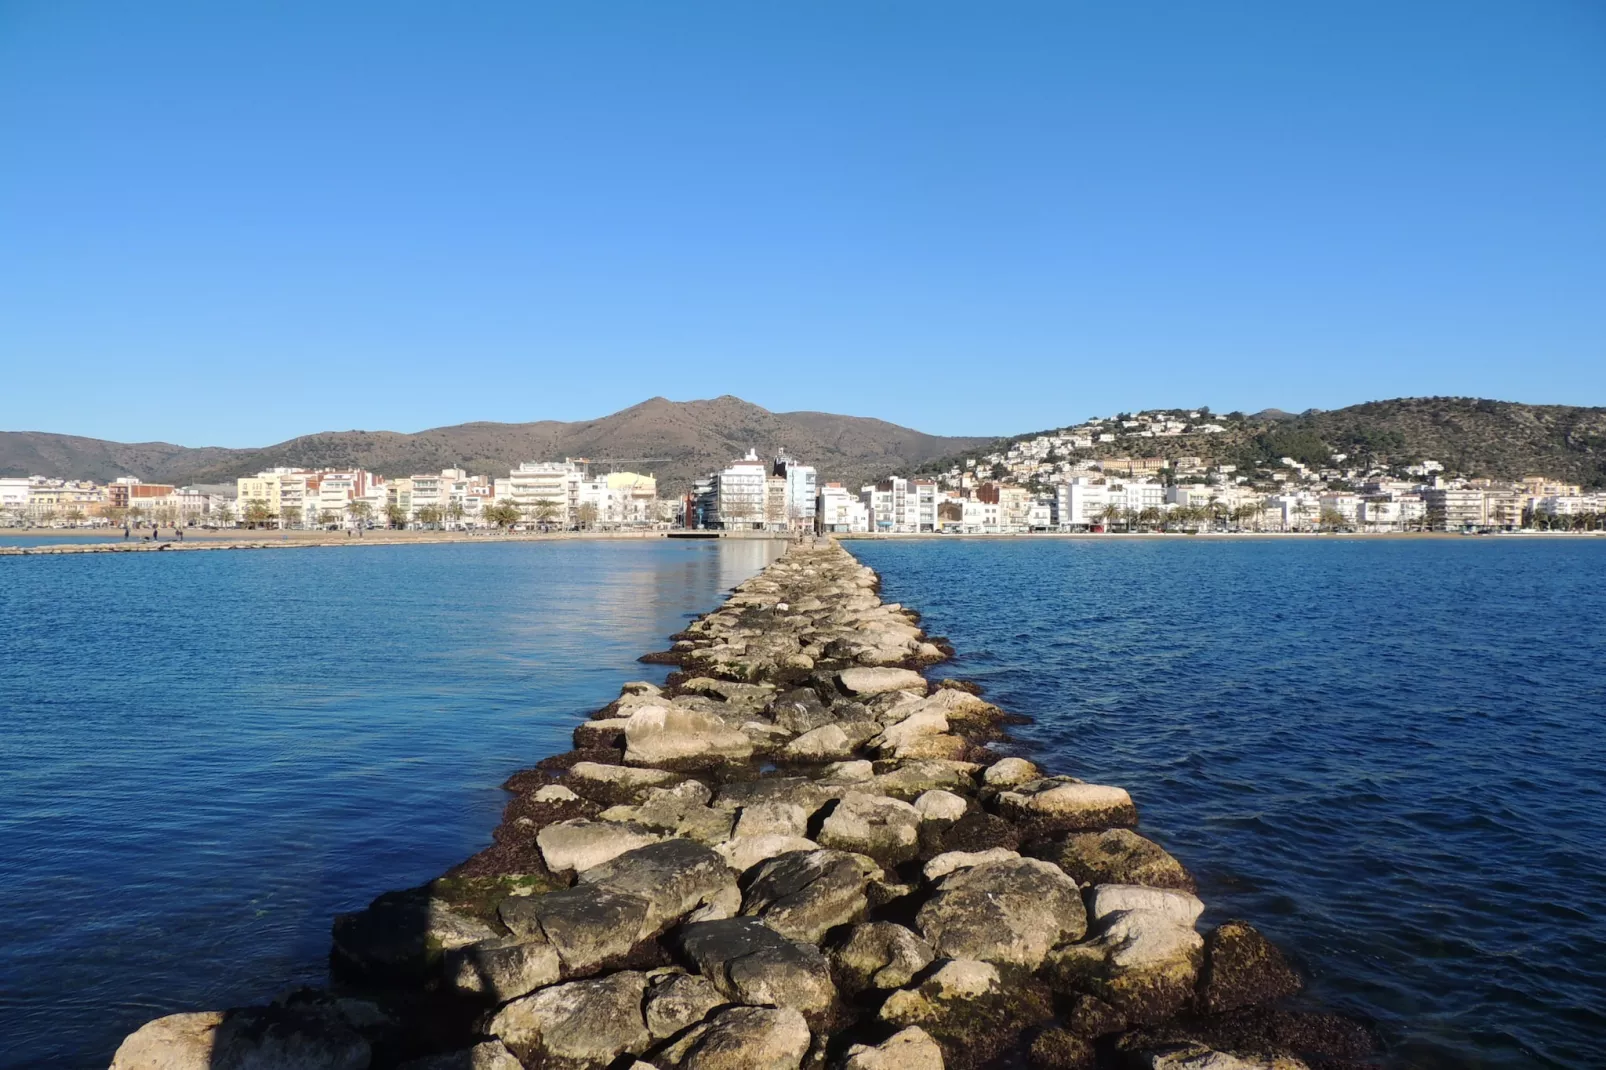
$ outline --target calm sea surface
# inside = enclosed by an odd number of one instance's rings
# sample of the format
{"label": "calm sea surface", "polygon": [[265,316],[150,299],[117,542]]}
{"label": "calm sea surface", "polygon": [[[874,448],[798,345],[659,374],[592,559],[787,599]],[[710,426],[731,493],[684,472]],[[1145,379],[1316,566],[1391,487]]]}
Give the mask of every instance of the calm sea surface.
{"label": "calm sea surface", "polygon": [[512,771],[568,747],[571,728],[630,679],[662,678],[663,671],[633,661],[764,564],[774,543],[620,541],[0,558],[0,1066],[105,1066],[122,1035],[160,1013],[254,1003],[325,976],[332,915],[363,905],[380,891],[420,883],[487,844],[506,797],[496,786]]}
{"label": "calm sea surface", "polygon": [[1602,1067],[1606,1058],[1606,540],[1178,540],[853,542],[849,548],[883,575],[885,597],[918,607],[930,632],[950,636],[961,656],[942,671],[980,680],[994,701],[1037,720],[1017,733],[1029,753],[1061,771],[1130,788],[1149,832],[1195,871],[1212,920],[1244,916],[1292,951],[1311,975],[1314,1002],[1372,1019],[1388,1041],[1390,1065],[1422,1067]]}

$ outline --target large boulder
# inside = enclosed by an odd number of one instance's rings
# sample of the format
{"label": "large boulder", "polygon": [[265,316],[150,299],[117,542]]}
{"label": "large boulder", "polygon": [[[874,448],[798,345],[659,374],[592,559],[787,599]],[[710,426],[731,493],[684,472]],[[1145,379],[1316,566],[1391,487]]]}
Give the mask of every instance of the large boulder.
{"label": "large boulder", "polygon": [[1131,1022],[1142,1024],[1165,1020],[1190,1003],[1202,959],[1203,941],[1193,927],[1204,905],[1188,893],[1137,886],[1105,885],[1092,888],[1087,896],[1091,927],[1088,940],[1055,948],[1044,962],[1044,972],[1059,989],[1092,995],[1116,1008]]}
{"label": "large boulder", "polygon": [[547,867],[553,872],[583,871],[608,861],[626,852],[665,839],[664,832],[633,824],[577,818],[545,826],[537,835],[537,844]]}
{"label": "large boulder", "polygon": [[773,700],[768,708],[768,712],[776,724],[795,734],[800,735],[832,723],[835,719],[833,712],[812,689],[798,689],[786,693]]}
{"label": "large boulder", "polygon": [[779,754],[783,760],[794,762],[816,762],[820,763],[846,759],[853,754],[854,745],[848,734],[837,724],[828,724],[799,735],[784,746]]}
{"label": "large boulder", "polygon": [[734,872],[745,874],[755,866],[769,859],[796,852],[811,852],[821,849],[818,843],[805,837],[775,833],[752,836],[738,837],[715,845],[714,849]]}
{"label": "large boulder", "polygon": [[825,819],[816,838],[823,846],[866,855],[884,864],[896,865],[918,855],[921,816],[913,806],[898,799],[848,790]]}
{"label": "large boulder", "polygon": [[493,1003],[503,1003],[558,981],[562,975],[562,965],[556,949],[548,942],[543,933],[534,938],[497,937],[446,953],[446,973],[449,981],[459,991],[486,995]]}
{"label": "large boulder", "polygon": [[662,1040],[676,1035],[704,1020],[712,1010],[727,1003],[727,999],[708,978],[692,974],[676,973],[655,979],[646,998],[645,1018],[649,1031],[655,1040]]}
{"label": "large boulder", "polygon": [[737,838],[756,836],[777,835],[800,837],[806,836],[811,810],[798,803],[782,799],[777,799],[757,803],[742,808],[735,824],[733,835]]}
{"label": "large boulder", "polygon": [[528,1066],[539,1066],[562,1070],[603,1070],[622,1055],[642,1053],[652,1041],[641,1010],[648,979],[641,972],[625,971],[589,980],[577,981],[549,987],[505,1005],[491,1020],[489,1030]]}
{"label": "large boulder", "polygon": [[236,1010],[175,1014],[153,1020],[126,1037],[113,1056],[110,1070],[366,1070],[372,1057],[368,1042],[337,1016],[311,1008],[259,1007]]}
{"label": "large boulder", "polygon": [[438,969],[443,953],[497,936],[496,932],[483,922],[459,912],[421,890],[381,894],[366,910],[337,916],[332,926],[333,956],[337,968],[387,985],[403,980],[418,980]]}
{"label": "large boulder", "polygon": [[1236,920],[1223,923],[1204,937],[1204,963],[1198,986],[1198,998],[1201,1008],[1208,1013],[1217,1014],[1275,1001],[1294,994],[1302,987],[1301,979],[1274,945],[1248,923]]}
{"label": "large boulder", "polygon": [[946,1066],[954,1070],[968,1070],[993,1063],[1016,1049],[1024,1031],[1052,1018],[1053,1004],[1047,989],[1018,969],[977,960],[947,960],[914,987],[901,989],[890,994],[878,1010],[878,1019],[894,1028],[921,1027],[941,1045]]}
{"label": "large boulder", "polygon": [[1129,829],[1121,828],[1088,833],[1075,833],[1036,849],[1032,852],[1060,866],[1068,875],[1085,885],[1112,884],[1138,885],[1194,891],[1194,880],[1182,864],[1157,844]]}
{"label": "large boulder", "polygon": [[679,945],[686,958],[731,1001],[752,1005],[792,1008],[813,1019],[827,1014],[837,997],[825,959],[814,946],[789,940],[756,919],[740,918],[686,924],[678,930]]}
{"label": "large boulder", "polygon": [[879,1045],[854,1044],[849,1050],[840,1070],[944,1070],[944,1061],[941,1048],[931,1036],[918,1026],[911,1026],[900,1031]]}
{"label": "large boulder", "polygon": [[698,1034],[679,1061],[680,1070],[798,1070],[809,1049],[812,1034],[803,1015],[790,1008],[734,1007],[718,1012]]}
{"label": "large boulder", "polygon": [[1257,1055],[1243,1056],[1211,1049],[1200,1044],[1180,1044],[1137,1053],[1134,1064],[1142,1070],[1307,1070],[1305,1063],[1289,1056],[1271,1055]]}
{"label": "large boulder", "polygon": [[1099,830],[1116,827],[1130,827],[1137,823],[1138,815],[1128,793],[1119,787],[1089,784],[1067,777],[1054,777],[1023,784],[997,795],[997,807],[1002,815],[1023,825],[1036,835],[1047,835],[1055,832]]}
{"label": "large boulder", "polygon": [[686,779],[682,774],[660,769],[649,769],[580,760],[564,771],[564,781],[569,788],[584,797],[605,805],[635,804],[641,801],[649,791],[669,787]]}
{"label": "large boulder", "polygon": [[742,900],[741,914],[760,918],[766,925],[788,938],[817,945],[830,929],[862,918],[868,908],[867,885],[874,874],[861,857],[835,850],[818,850],[783,854],[762,863],[748,881]]}
{"label": "large boulder", "polygon": [[973,773],[977,767],[968,763],[955,761],[918,759],[901,762],[876,776],[864,786],[864,790],[908,801],[912,801],[926,791],[939,789],[964,794],[974,788]]}
{"label": "large boulder", "polygon": [[1034,971],[1054,946],[1082,938],[1088,921],[1078,886],[1054,865],[1036,859],[1014,858],[980,864],[954,871],[941,879],[936,895],[920,908],[916,923],[939,956],[1013,964]]}
{"label": "large boulder", "polygon": [[625,730],[626,744],[625,761],[631,765],[686,769],[706,768],[734,761],[745,761],[752,756],[754,748],[750,738],[715,713],[685,708],[677,705],[663,706],[645,706],[632,714]]}
{"label": "large boulder", "polygon": [[742,899],[733,875],[722,856],[710,848],[687,839],[677,838],[633,849],[579,874],[579,885],[630,895],[646,901],[649,907],[638,938],[643,940],[659,933],[698,908],[713,905],[731,913]]}
{"label": "large boulder", "polygon": [[986,786],[1004,789],[1031,782],[1042,778],[1042,774],[1034,763],[1019,757],[1005,757],[988,767],[983,774],[983,781]]}
{"label": "large boulder", "polygon": [[913,690],[924,694],[928,684],[919,673],[907,669],[874,667],[870,668],[850,668],[838,673],[837,680],[839,687],[846,693],[853,696],[868,696],[903,690]]}
{"label": "large boulder", "polygon": [[512,897],[503,901],[498,911],[501,920],[514,935],[523,940],[545,939],[555,949],[565,977],[581,976],[628,957],[653,930],[647,922],[653,905],[646,898],[606,887],[580,886],[539,896]]}
{"label": "large boulder", "polygon": [[840,945],[830,951],[829,956],[838,985],[851,993],[869,989],[897,989],[909,984],[913,977],[930,965],[935,956],[931,947],[924,939],[905,927],[889,921],[875,921],[854,926]]}

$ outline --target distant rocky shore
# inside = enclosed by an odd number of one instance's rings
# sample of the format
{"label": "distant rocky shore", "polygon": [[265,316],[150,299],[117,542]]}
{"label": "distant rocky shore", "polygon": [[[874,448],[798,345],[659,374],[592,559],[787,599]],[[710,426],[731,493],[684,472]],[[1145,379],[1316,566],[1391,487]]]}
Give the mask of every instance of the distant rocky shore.
{"label": "distant rocky shore", "polygon": [[575,749],[510,778],[512,798],[488,848],[421,888],[388,893],[333,924],[332,988],[292,992],[270,1006],[173,1015],[150,1022],[123,1041],[112,1070],[199,1070],[223,1067],[444,1070],[961,1070],[997,1066],[1234,1070],[1365,1065],[1373,1050],[1368,1031],[1341,1017],[1283,1006],[1301,982],[1279,951],[1246,922],[1229,921],[1201,934],[1193,877],[1164,848],[1133,831],[1139,814],[1125,790],[1052,775],[999,747],[1012,718],[961,683],[930,684],[918,671],[952,654],[907,608],[881,603],[876,576],[834,542],[806,542],[736,589],[725,604],[675,636],[672,650],[643,659],[677,666],[664,687],[635,682],[573,733]]}

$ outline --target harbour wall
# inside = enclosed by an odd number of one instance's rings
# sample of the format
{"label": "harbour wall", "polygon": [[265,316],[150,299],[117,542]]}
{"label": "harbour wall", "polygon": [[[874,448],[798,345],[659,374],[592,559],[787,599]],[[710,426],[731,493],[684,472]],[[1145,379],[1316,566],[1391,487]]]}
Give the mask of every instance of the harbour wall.
{"label": "harbour wall", "polygon": [[333,923],[330,988],[291,992],[270,1006],[167,1015],[131,1034],[116,1053],[113,1070],[186,1070],[227,1066],[508,1070],[934,1070],[1005,1066],[1235,1070],[1366,1065],[1373,1043],[1364,1027],[1301,1005],[1299,972],[1247,921],[1228,921],[1202,932],[1194,879],[1177,859],[1138,832],[1139,810],[1126,791],[1044,771],[1009,745],[1012,717],[962,681],[931,682],[921,671],[953,655],[906,607],[881,602],[877,577],[833,540],[806,540],[644,660],[675,667],[665,684],[634,683],[574,731],[574,747],[510,778],[510,800],[490,846],[425,886],[388,893]]}

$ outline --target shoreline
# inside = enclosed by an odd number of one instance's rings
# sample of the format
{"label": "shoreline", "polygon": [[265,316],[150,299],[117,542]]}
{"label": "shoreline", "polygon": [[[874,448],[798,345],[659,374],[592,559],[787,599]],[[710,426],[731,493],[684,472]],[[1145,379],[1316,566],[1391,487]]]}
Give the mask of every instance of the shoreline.
{"label": "shoreline", "polygon": [[[262,536],[247,532],[208,532],[192,535],[187,528],[185,541],[166,539],[155,542],[141,538],[107,540],[90,534],[70,536],[76,541],[22,546],[0,546],[0,556],[54,555],[213,550],[253,550],[379,546],[542,542],[584,540],[639,540],[676,538],[672,531],[660,530],[607,532],[485,533],[397,531],[377,529],[357,538],[325,532],[293,531]],[[789,536],[776,532],[722,533],[720,538],[783,540]]]}
{"label": "shoreline", "polygon": [[[64,541],[21,546],[0,546],[0,556],[16,556],[211,550],[256,550],[354,546],[389,546],[583,540],[623,540],[704,538],[785,540],[792,537],[784,532],[697,532],[694,537],[687,529],[532,533],[396,531],[376,528],[360,538],[319,531],[298,531],[260,535],[244,531],[186,531],[185,541],[108,537],[96,532],[61,532]],[[1300,539],[1381,541],[1467,539],[1606,539],[1606,531],[1578,532],[1523,531],[1469,535],[1453,532],[1128,532],[932,533],[833,533],[821,537],[844,542],[863,540],[966,540],[1175,541],[1192,540],[1219,541]],[[0,529],[1,538],[11,529]]]}
{"label": "shoreline", "polygon": [[169,1015],[146,1024],[120,1046],[112,1070],[203,1067],[293,1049],[319,1065],[378,1070],[603,1070],[632,1063],[635,1070],[972,1070],[1003,1061],[1049,1070],[1110,1066],[1300,1070],[1306,1057],[1330,1067],[1362,1065],[1375,1043],[1363,1026],[1332,1015],[1288,1008],[1302,981],[1276,948],[1244,921],[1200,932],[1193,876],[1161,846],[1135,832],[1139,811],[1124,789],[1052,775],[1005,747],[1012,718],[962,681],[931,682],[920,671],[954,656],[945,641],[924,634],[915,612],[879,598],[879,578],[834,540],[807,540],[742,585],[643,661],[676,667],[662,686],[636,682],[574,729],[574,748],[509,777],[510,800],[487,848],[422,887],[382,894],[365,909],[334,919],[330,990],[297,992],[268,1007]]}

